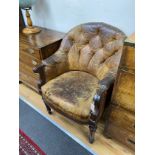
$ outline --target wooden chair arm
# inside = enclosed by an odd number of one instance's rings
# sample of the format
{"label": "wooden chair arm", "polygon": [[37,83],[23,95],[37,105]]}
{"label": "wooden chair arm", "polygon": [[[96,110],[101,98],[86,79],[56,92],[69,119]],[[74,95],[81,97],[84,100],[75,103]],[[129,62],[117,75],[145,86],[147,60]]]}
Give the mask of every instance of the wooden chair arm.
{"label": "wooden chair arm", "polygon": [[[64,64],[66,63],[62,61],[59,57],[59,56],[52,54],[54,55],[52,55],[46,59],[43,60],[42,63],[37,66],[33,68],[33,72],[36,73],[38,73],[40,78],[39,77],[38,86],[39,91],[40,89],[40,95],[41,93],[41,86],[45,84],[48,81],[57,76],[62,72],[62,73],[66,71],[66,69],[65,71],[67,65]],[[64,69],[62,69],[62,65],[64,65]]]}
{"label": "wooden chair arm", "polygon": [[54,53],[54,54],[47,58],[42,61],[42,63],[46,66],[50,66],[48,67],[52,66],[55,66],[67,60],[65,59],[67,58],[65,54],[63,54],[63,52],[59,50],[58,51]]}
{"label": "wooden chair arm", "polygon": [[36,73],[40,73],[40,72],[45,66],[45,65],[41,63],[42,64],[40,64],[37,66],[33,68],[33,72]]}
{"label": "wooden chair arm", "polygon": [[[100,81],[101,87],[104,87],[102,88],[100,89],[106,89],[107,88],[107,89],[113,84],[115,79],[114,76],[110,75],[108,76],[107,76],[102,80]],[[105,86],[106,88],[104,88]]]}
{"label": "wooden chair arm", "polygon": [[33,72],[36,73],[38,73],[40,77],[40,81],[38,85],[39,85],[40,88],[44,83],[45,85],[46,80],[46,76],[44,75],[46,75],[45,71],[45,67],[51,68],[51,70],[54,65],[56,69],[56,65],[60,64],[62,62],[58,59],[60,58],[54,54],[49,57],[41,61],[43,62],[37,66],[33,68]]}
{"label": "wooden chair arm", "polygon": [[93,99],[93,104],[91,106],[91,118],[92,116],[91,120],[96,119],[93,121],[97,122],[100,118],[103,112],[106,99],[107,95],[107,93],[109,89],[113,84],[114,82],[114,78],[112,76],[108,76],[106,77],[102,80],[100,82],[100,87],[97,91]]}
{"label": "wooden chair arm", "polygon": [[39,80],[37,85],[38,85],[39,92],[41,95],[41,86],[46,83],[44,82],[46,81],[45,78],[44,69],[45,65],[41,63],[42,64],[40,64],[37,66],[33,68],[33,72],[36,73],[40,74],[39,75]]}

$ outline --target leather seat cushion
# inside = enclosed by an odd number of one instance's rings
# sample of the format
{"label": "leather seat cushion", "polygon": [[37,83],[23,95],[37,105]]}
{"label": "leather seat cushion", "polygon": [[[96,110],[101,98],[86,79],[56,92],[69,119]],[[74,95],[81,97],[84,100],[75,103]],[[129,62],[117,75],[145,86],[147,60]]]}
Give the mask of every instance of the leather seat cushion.
{"label": "leather seat cushion", "polygon": [[61,111],[67,115],[78,121],[84,121],[82,122],[88,121],[89,116],[90,112],[90,108],[93,101],[93,98],[99,86],[99,80],[94,76],[88,73],[80,71],[71,71],[63,74],[54,79],[51,80],[43,86],[42,85],[42,90],[43,96],[51,106],[60,111]]}

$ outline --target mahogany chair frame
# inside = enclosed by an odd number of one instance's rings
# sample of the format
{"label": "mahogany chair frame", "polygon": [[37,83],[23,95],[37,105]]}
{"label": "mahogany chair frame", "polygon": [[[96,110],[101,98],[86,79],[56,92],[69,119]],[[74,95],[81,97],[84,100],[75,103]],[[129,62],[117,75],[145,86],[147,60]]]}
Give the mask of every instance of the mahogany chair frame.
{"label": "mahogany chair frame", "polygon": [[[85,121],[78,121],[73,118],[70,115],[70,117],[66,114],[52,106],[52,104],[48,103],[47,99],[44,98],[44,97],[42,97],[46,107],[49,114],[52,114],[51,108],[55,109],[55,110],[69,118],[79,123],[81,123],[88,124],[90,133],[89,136],[89,142],[92,143],[94,142],[94,135],[96,131],[97,127],[97,124],[103,113],[106,101],[106,99],[108,96],[108,92],[111,92],[109,91],[112,87],[114,82],[115,75],[113,76],[110,72],[109,74],[107,73],[105,78],[99,81],[100,87],[96,92],[96,93],[93,98],[93,102],[91,105],[89,119],[84,122]],[[55,62],[54,58],[51,57],[49,60],[48,57],[45,61],[47,63],[44,63],[44,61],[39,65],[34,68],[33,70],[34,72],[39,74],[40,78],[38,85],[39,93],[43,96],[42,93],[41,87],[50,79],[47,80],[46,77],[46,67],[50,69],[50,65],[56,65],[60,62]],[[122,47],[123,45],[123,41],[125,38],[126,37],[124,33],[120,30],[110,25],[103,23],[98,23],[98,24],[103,26],[107,29],[111,29],[120,34],[122,34],[121,35]],[[89,25],[93,25],[97,23],[95,23],[86,23]],[[99,29],[97,29],[96,34],[98,34],[99,33]],[[110,39],[116,39],[116,37],[110,36],[112,37],[114,37]],[[73,38],[70,39],[74,42]],[[105,32],[108,34],[109,32],[110,31]],[[50,73],[52,74],[51,71]]]}
{"label": "mahogany chair frame", "polygon": [[[94,136],[97,128],[97,124],[102,115],[103,111],[104,111],[104,107],[108,91],[113,84],[114,82],[114,78],[110,76],[100,81],[101,86],[100,89],[97,90],[96,94],[93,99],[94,103],[93,104],[93,108],[91,108],[90,113],[89,121],[84,123],[80,121],[78,121],[71,117],[66,116],[66,114],[61,111],[60,112],[57,108],[56,112],[57,111],[63,115],[73,120],[78,123],[84,124],[88,124],[90,133],[89,134],[89,142],[92,143],[94,142]],[[33,70],[34,72],[39,74],[40,78],[39,82],[38,83],[38,87],[40,95],[42,95],[41,87],[46,83],[46,79],[44,69],[46,66],[45,64],[41,63],[41,64],[34,68]],[[44,103],[49,114],[52,114],[51,108],[55,109],[52,105],[48,103],[48,101],[42,97]]]}

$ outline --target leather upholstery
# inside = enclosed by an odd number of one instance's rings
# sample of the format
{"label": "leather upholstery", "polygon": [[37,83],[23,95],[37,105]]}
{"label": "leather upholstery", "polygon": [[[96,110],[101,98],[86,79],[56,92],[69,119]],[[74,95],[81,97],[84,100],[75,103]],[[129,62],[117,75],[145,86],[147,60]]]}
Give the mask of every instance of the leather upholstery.
{"label": "leather upholstery", "polygon": [[[42,87],[43,95],[50,101],[52,105],[58,108],[62,111],[65,111],[66,114],[74,116],[78,119],[83,118],[87,119],[90,111],[90,104],[92,103],[93,97],[97,88],[96,80],[98,82],[108,76],[111,76],[115,78],[122,51],[123,43],[125,36],[123,32],[116,28],[106,24],[102,23],[87,23],[78,26],[69,31],[63,40],[57,52],[42,62],[46,65],[45,69],[49,79],[54,79]],[[72,71],[79,71],[79,72],[71,72]],[[69,93],[72,96],[68,97]],[[79,75],[76,77],[76,73]],[[82,94],[78,96],[80,92]],[[82,96],[85,94],[87,94],[86,96]],[[58,76],[62,74],[62,76]],[[95,78],[95,85],[94,83]]]}
{"label": "leather upholstery", "polygon": [[[118,66],[120,59],[120,58],[122,51],[123,39],[124,41],[125,35],[120,30],[116,28],[103,23],[86,23],[88,24],[83,24],[78,26],[74,28],[69,32],[67,34],[63,40],[59,49],[56,53],[44,61],[42,62],[45,64],[51,66],[56,65],[53,70],[58,70],[54,71],[56,75],[63,73],[70,70],[80,70],[85,71],[92,74],[100,79],[100,80],[103,79],[106,74],[110,72],[110,73],[115,74],[117,71]],[[58,74],[57,71],[59,72]]]}
{"label": "leather upholstery", "polygon": [[65,73],[52,80],[51,80],[42,87],[42,90],[44,98],[57,109],[61,110],[67,114],[69,116],[77,120],[87,121],[89,116],[90,111],[90,107],[93,100],[93,98],[99,86],[98,81],[98,79],[92,75],[88,73],[80,71],[72,71]]}

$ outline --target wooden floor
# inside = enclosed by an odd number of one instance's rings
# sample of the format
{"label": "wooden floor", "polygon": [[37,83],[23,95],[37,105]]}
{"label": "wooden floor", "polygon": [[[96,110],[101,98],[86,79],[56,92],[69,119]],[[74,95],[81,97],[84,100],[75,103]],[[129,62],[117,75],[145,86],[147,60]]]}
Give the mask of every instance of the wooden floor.
{"label": "wooden floor", "polygon": [[134,152],[130,150],[124,146],[113,140],[105,138],[103,135],[103,128],[101,127],[100,126],[95,135],[95,142],[92,144],[91,145],[88,141],[87,134],[88,136],[88,127],[85,125],[81,125],[74,122],[62,116],[55,112],[51,115],[48,115],[40,95],[30,89],[22,84],[20,84],[20,86],[19,91],[20,89],[19,95],[23,97],[30,102],[34,106],[38,109],[42,111],[43,114],[47,116],[52,120],[56,122],[63,128],[68,131],[73,135],[80,139],[83,143],[89,147],[95,152],[99,155],[134,155]]}

